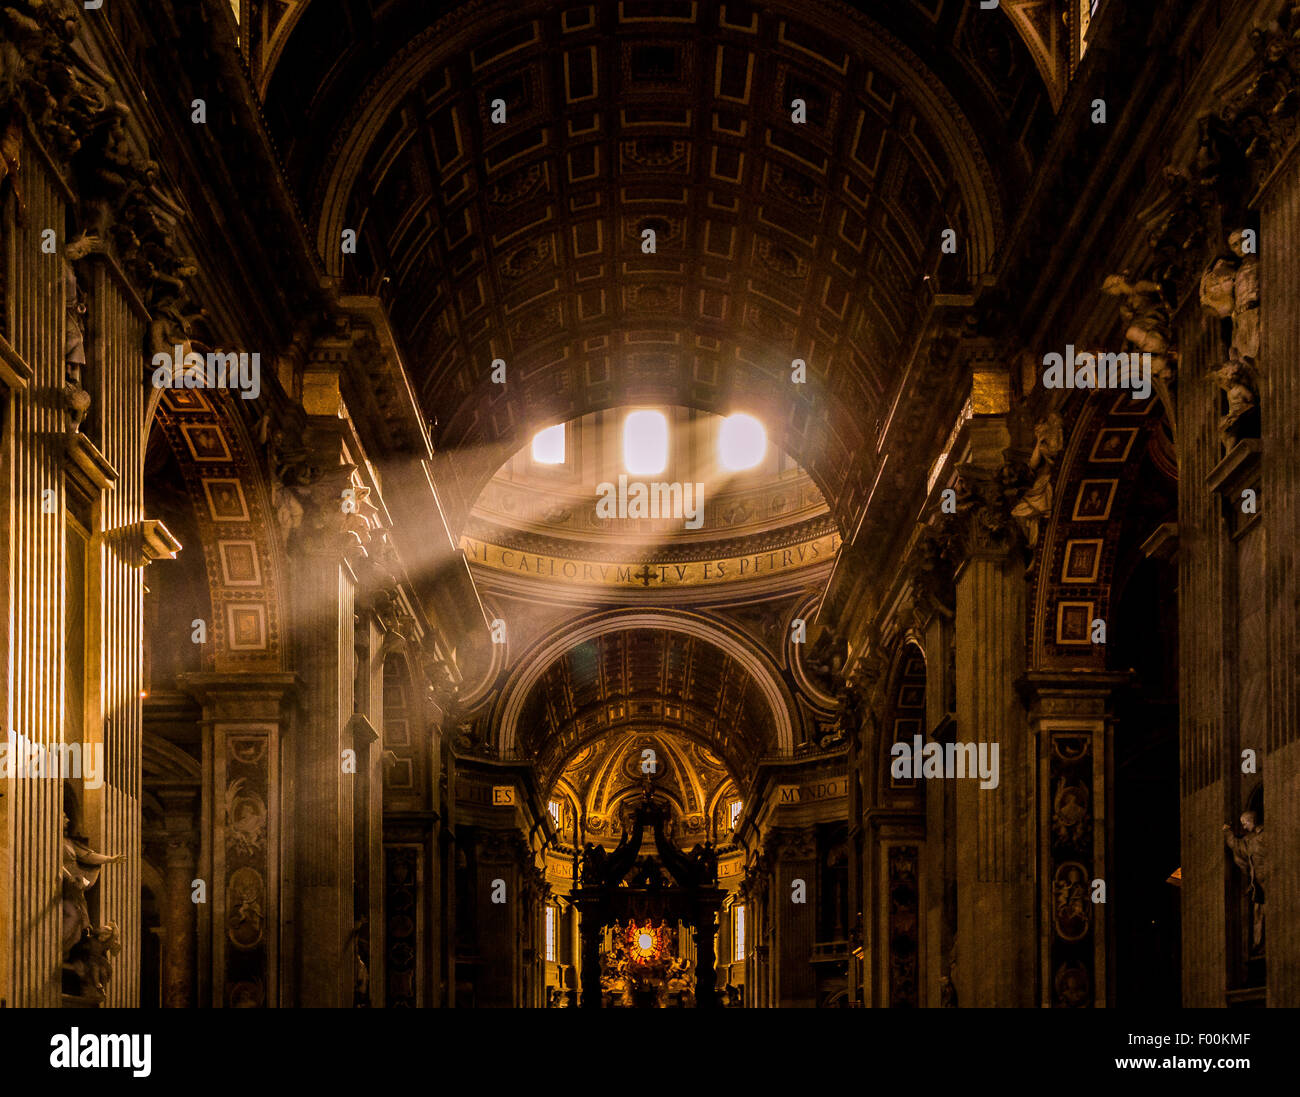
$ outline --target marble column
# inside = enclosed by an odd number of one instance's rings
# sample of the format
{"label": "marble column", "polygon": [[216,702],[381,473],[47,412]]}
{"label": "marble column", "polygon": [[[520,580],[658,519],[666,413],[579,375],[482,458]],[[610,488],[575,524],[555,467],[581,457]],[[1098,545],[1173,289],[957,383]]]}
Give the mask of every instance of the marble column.
{"label": "marble column", "polygon": [[[817,902],[817,873],[815,828],[780,828],[773,833],[777,843],[772,901],[775,936],[772,952],[776,983],[775,1005],[782,1007],[812,1007],[816,1005],[815,971],[812,964]],[[802,880],[802,902],[795,902],[796,884]]]}
{"label": "marble column", "polygon": [[[104,868],[89,900],[94,925],[114,928],[117,942],[104,1005],[138,1005],[140,960],[143,563],[144,307],[115,263],[103,257],[75,264],[66,257],[65,214],[75,197],[39,142],[23,135],[25,216],[19,221],[11,194],[0,214],[12,261],[5,308],[13,323],[0,342],[0,380],[9,391],[3,468],[10,503],[4,530],[10,568],[4,592],[10,631],[10,672],[4,686],[14,734],[60,764],[37,776],[5,780],[5,828],[0,863],[0,998],[13,1005],[55,1005],[61,995],[60,878],[65,790],[76,797],[80,829],[91,846],[119,858]],[[67,395],[76,375],[91,410],[84,419],[73,419]],[[77,311],[74,294],[84,299],[85,312]],[[70,354],[80,344],[84,365]]]}
{"label": "marble column", "polygon": [[700,909],[692,932],[696,953],[695,972],[695,994],[697,1008],[714,1008],[718,1006],[715,941],[717,933],[716,914],[713,909]]}
{"label": "marble column", "polygon": [[103,875],[100,920],[118,927],[123,949],[116,959],[106,1005],[118,1007],[139,1005],[143,711],[144,568],[154,556],[144,541],[145,370],[142,350],[147,312],[116,265],[99,256],[87,264],[87,385],[91,392],[95,430],[92,437],[71,439],[69,453],[79,479],[102,489],[90,548],[87,589],[87,741],[102,741],[105,770],[103,786],[86,799],[102,832],[101,849],[124,856],[119,870]]}
{"label": "marble column", "polygon": [[526,845],[519,831],[482,828],[476,834],[477,850],[475,892],[468,904],[476,913],[478,950],[481,961],[475,988],[475,1005],[482,1007],[519,1007],[524,989],[524,950],[528,943],[526,876],[530,868]]}
{"label": "marble column", "polygon": [[1223,455],[1217,428],[1218,399],[1210,374],[1226,358],[1226,348],[1216,326],[1203,323],[1198,302],[1192,299],[1175,319],[1179,352],[1176,406],[1178,465],[1179,744],[1180,764],[1182,1002],[1187,1007],[1223,1006],[1228,986],[1228,907],[1231,885],[1220,827],[1231,816],[1232,804],[1224,767],[1231,734],[1225,703],[1232,689],[1230,630],[1231,610],[1224,595],[1236,568],[1219,501],[1209,482]]}
{"label": "marble column", "polygon": [[[925,792],[925,839],[921,851],[923,937],[925,941],[922,1001],[930,1007],[956,1005],[955,988],[951,979],[957,924],[956,791],[945,781],[928,783]],[[932,604],[924,625],[926,668],[926,741],[945,743],[953,738],[954,724],[950,709],[955,689],[949,655],[954,646],[954,617],[949,607]]]}
{"label": "marble column", "polygon": [[600,1008],[602,1004],[602,992],[600,974],[600,950],[602,935],[602,920],[599,905],[592,902],[579,911],[581,1006],[585,1008]]}
{"label": "marble column", "polygon": [[1260,214],[1261,317],[1260,374],[1262,487],[1260,505],[1265,529],[1262,601],[1268,607],[1265,757],[1262,767],[1268,854],[1272,864],[1266,899],[1267,1005],[1289,1007],[1300,1005],[1300,833],[1300,643],[1300,378],[1295,367],[1300,358],[1300,257],[1294,244],[1300,236],[1300,151],[1294,145],[1264,185],[1258,203]]}
{"label": "marble column", "polygon": [[290,559],[295,603],[300,609],[295,621],[297,668],[304,681],[303,723],[294,751],[296,807],[296,902],[294,916],[298,940],[297,1005],[351,1007],[354,965],[344,960],[353,923],[353,775],[343,771],[343,750],[354,748],[346,728],[353,706],[352,650],[354,575],[335,544],[303,540]]}
{"label": "marble column", "polygon": [[197,877],[198,835],[196,827],[199,795],[195,789],[164,789],[157,794],[165,810],[165,852],[164,895],[160,897],[164,908],[162,919],[165,937],[165,962],[162,992],[164,1006],[168,1008],[189,1008],[197,1004],[194,991],[197,930],[193,883]]}
{"label": "marble column", "polygon": [[971,451],[977,461],[961,468],[962,487],[969,500],[960,535],[960,562],[955,573],[956,716],[955,739],[962,743],[998,745],[998,784],[984,789],[980,780],[968,778],[952,780],[956,825],[957,908],[956,989],[961,1006],[1024,1006],[1034,1002],[1034,927],[1032,851],[1035,837],[1029,793],[1031,758],[1023,709],[1013,686],[1025,666],[1025,584],[1023,559],[1014,550],[1014,529],[1002,501],[996,464],[1009,443],[1000,417],[975,424]]}
{"label": "marble column", "polygon": [[[7,518],[3,524],[9,568],[4,591],[9,632],[10,673],[0,681],[14,736],[33,746],[51,748],[63,742],[65,499],[61,448],[42,441],[62,436],[66,415],[57,394],[64,383],[64,307],[61,257],[66,204],[74,198],[36,144],[25,138],[22,146],[24,215],[19,221],[12,189],[3,204],[3,236],[11,261],[7,287],[9,328],[3,346],[4,376],[8,389],[3,445]],[[0,853],[0,996],[8,1006],[58,1006],[61,992],[60,875],[64,790],[62,781],[16,775],[2,779],[5,841]],[[40,241],[47,226],[56,234],[56,254],[43,254]],[[118,869],[110,865],[101,879]]]}

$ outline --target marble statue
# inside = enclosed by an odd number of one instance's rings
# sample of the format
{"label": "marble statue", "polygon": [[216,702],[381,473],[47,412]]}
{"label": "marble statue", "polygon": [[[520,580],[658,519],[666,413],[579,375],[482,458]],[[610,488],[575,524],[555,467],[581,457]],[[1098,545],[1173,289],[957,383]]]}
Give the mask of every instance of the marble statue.
{"label": "marble statue", "polygon": [[1222,828],[1226,847],[1231,851],[1234,862],[1247,876],[1248,892],[1252,905],[1252,952],[1258,953],[1264,951],[1265,889],[1269,874],[1267,847],[1263,824],[1258,822],[1256,812],[1247,810],[1240,815],[1241,834],[1237,836],[1230,824],[1224,824]]}
{"label": "marble statue", "polygon": [[87,895],[98,883],[100,872],[105,865],[124,860],[123,856],[108,855],[95,852],[84,837],[73,833],[70,819],[65,812],[63,861],[61,870],[62,906],[62,926],[61,939],[64,973],[77,988],[77,993],[103,1001],[105,987],[111,974],[111,956],[117,953],[121,946],[117,928],[112,924],[95,926],[91,917]]}
{"label": "marble statue", "polygon": [[1035,426],[1035,446],[1027,465],[1034,476],[1032,484],[1011,512],[1025,536],[1028,547],[1032,549],[1037,544],[1040,524],[1050,516],[1053,500],[1052,478],[1056,460],[1064,450],[1064,433],[1060,413],[1053,412]]}
{"label": "marble statue", "polygon": [[1232,318],[1230,349],[1233,357],[1253,364],[1258,356],[1260,331],[1259,318],[1259,256],[1245,250],[1245,233],[1239,230],[1229,236],[1230,254],[1219,255],[1201,277],[1199,300],[1206,313],[1219,319]]}
{"label": "marble statue", "polygon": [[87,311],[73,262],[85,253],[68,247],[62,259],[62,275],[66,312],[64,345],[65,381],[62,391],[68,412],[68,433],[78,433],[89,409],[91,397],[84,387],[84,373],[86,364],[84,318]]}
{"label": "marble statue", "polygon": [[1244,235],[1242,231],[1234,231],[1229,238],[1229,247],[1241,262],[1235,273],[1233,288],[1233,305],[1231,313],[1233,327],[1231,348],[1234,354],[1253,364],[1258,356],[1260,331],[1259,318],[1259,260],[1256,254],[1245,252],[1243,247]]}
{"label": "marble statue", "polygon": [[1240,358],[1235,357],[1211,373],[1219,388],[1226,394],[1228,407],[1218,424],[1221,440],[1226,450],[1232,450],[1243,438],[1257,437],[1259,432],[1259,419],[1258,398],[1254,383],[1249,371]]}
{"label": "marble statue", "polygon": [[1139,353],[1151,353],[1152,370],[1155,376],[1168,383],[1172,382],[1174,375],[1171,359],[1169,328],[1169,310],[1159,286],[1154,282],[1143,279],[1131,284],[1124,275],[1110,275],[1103,280],[1102,293],[1123,298],[1120,311],[1125,327],[1125,338]]}

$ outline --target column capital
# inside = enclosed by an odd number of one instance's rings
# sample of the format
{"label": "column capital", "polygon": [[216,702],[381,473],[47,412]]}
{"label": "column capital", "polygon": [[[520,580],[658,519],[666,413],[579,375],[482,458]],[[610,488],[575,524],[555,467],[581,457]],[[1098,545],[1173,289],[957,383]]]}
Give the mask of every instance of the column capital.
{"label": "column capital", "polygon": [[211,672],[191,672],[177,676],[177,686],[203,705],[205,721],[277,722],[283,717],[285,708],[296,695],[301,685],[299,677],[293,672],[251,673],[242,671],[229,673]]}
{"label": "column capital", "polygon": [[769,834],[765,850],[779,861],[803,860],[814,858],[816,851],[816,826],[806,827],[774,827]]}
{"label": "column capital", "polygon": [[1012,514],[1014,489],[1004,468],[965,463],[957,468],[957,514],[947,523],[951,533],[949,555],[957,565],[956,573],[972,558],[1007,558],[1019,544],[1020,532]]}
{"label": "column capital", "polygon": [[1028,671],[1014,683],[1032,718],[1069,717],[1085,719],[1103,719],[1110,713],[1114,696],[1134,683],[1134,675],[1127,671],[1078,670]]}

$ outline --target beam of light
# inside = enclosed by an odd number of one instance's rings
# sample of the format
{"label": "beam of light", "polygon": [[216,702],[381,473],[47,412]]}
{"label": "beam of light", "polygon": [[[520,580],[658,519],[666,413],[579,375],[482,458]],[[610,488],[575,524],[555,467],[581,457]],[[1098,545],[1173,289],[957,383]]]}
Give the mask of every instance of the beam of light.
{"label": "beam of light", "polygon": [[741,471],[755,467],[762,461],[767,449],[766,432],[761,422],[753,417],[742,413],[737,413],[725,418],[720,425],[718,440],[718,461],[722,467],[732,471]]}
{"label": "beam of light", "polygon": [[667,468],[669,443],[667,418],[660,411],[638,410],[629,413],[624,421],[623,432],[623,449],[624,465],[629,473],[654,475],[662,473]]}
{"label": "beam of light", "polygon": [[547,465],[557,465],[565,463],[566,425],[561,423],[538,432],[532,439],[532,458],[534,462]]}

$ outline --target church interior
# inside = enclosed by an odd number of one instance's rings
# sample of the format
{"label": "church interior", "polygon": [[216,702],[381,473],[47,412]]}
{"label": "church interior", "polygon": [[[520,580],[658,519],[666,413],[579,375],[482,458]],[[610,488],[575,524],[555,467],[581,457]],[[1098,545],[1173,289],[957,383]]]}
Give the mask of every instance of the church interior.
{"label": "church interior", "polygon": [[5,737],[0,775],[0,1005],[85,1008],[1152,1008],[1300,1006],[1300,636],[1300,4],[1255,0],[8,0],[0,10],[0,457]]}

